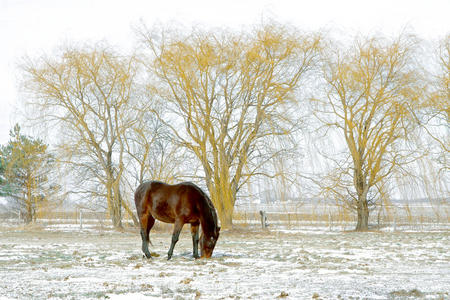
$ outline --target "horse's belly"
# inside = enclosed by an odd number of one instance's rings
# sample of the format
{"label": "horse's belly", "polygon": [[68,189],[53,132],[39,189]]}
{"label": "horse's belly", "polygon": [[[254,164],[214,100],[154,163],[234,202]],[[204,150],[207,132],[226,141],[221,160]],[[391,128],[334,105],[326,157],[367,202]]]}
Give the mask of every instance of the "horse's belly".
{"label": "horse's belly", "polygon": [[199,221],[199,217],[195,215],[185,216],[187,215],[180,215],[177,217],[175,215],[169,214],[160,214],[162,213],[154,214],[152,212],[152,216],[156,219],[163,222],[168,223],[175,223],[175,219],[177,218],[179,219],[184,223],[198,223]]}
{"label": "horse's belly", "polygon": [[175,221],[175,215],[173,211],[169,209],[153,209],[151,212],[152,216],[156,219],[163,222],[168,223],[174,223]]}
{"label": "horse's belly", "polygon": [[175,223],[175,218],[170,216],[158,214],[159,215],[153,215],[154,218],[160,221],[167,223]]}

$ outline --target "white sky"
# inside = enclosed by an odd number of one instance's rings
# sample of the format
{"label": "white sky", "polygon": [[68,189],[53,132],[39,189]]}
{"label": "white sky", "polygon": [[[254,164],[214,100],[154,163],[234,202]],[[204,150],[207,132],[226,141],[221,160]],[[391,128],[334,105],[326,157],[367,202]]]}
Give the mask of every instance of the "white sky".
{"label": "white sky", "polygon": [[338,28],[353,34],[357,32],[365,33],[380,32],[387,34],[397,34],[407,25],[423,38],[432,39],[440,38],[450,32],[450,0],[382,0],[374,1],[352,0],[310,0],[306,1],[294,0],[230,0],[224,1],[202,0],[146,0],[129,0],[123,1],[101,0],[0,0],[0,144],[5,144],[8,140],[9,130],[20,118],[14,113],[19,96],[17,80],[20,76],[16,66],[23,55],[36,56],[43,53],[48,53],[65,41],[98,40],[104,39],[113,44],[129,47],[135,40],[131,27],[142,20],[149,26],[157,22],[164,24],[173,21],[188,26],[229,27],[238,28],[261,23],[265,19],[273,19],[281,23],[288,22],[304,29]]}

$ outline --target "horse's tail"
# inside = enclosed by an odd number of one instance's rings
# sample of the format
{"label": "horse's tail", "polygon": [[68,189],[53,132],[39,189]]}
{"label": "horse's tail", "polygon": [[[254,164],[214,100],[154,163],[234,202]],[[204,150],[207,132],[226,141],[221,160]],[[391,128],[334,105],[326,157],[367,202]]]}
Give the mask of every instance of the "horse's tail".
{"label": "horse's tail", "polygon": [[[141,183],[138,187],[135,192],[134,198],[140,226],[141,226],[141,230],[145,231],[141,233],[145,235],[146,228],[142,228],[141,219],[141,212],[143,208],[142,205],[144,204],[143,202],[146,197],[147,197],[147,193],[149,193],[151,188],[151,184],[150,180],[145,182]],[[152,247],[153,243],[151,242],[149,234],[146,234],[145,238]]]}
{"label": "horse's tail", "polygon": [[144,197],[147,190],[147,183],[145,182],[139,185],[135,192],[134,197],[136,208],[139,214],[139,211],[142,199]]}

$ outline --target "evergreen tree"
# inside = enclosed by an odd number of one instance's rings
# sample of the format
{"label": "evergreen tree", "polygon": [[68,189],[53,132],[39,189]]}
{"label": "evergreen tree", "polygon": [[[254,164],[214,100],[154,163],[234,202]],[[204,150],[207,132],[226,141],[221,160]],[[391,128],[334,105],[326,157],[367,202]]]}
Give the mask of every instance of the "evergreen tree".
{"label": "evergreen tree", "polygon": [[10,140],[7,145],[0,148],[0,195],[5,196],[11,209],[20,211],[26,223],[34,222],[44,206],[48,203],[48,199],[53,193],[59,189],[57,185],[49,185],[49,179],[55,160],[52,154],[48,153],[48,146],[40,140],[21,134],[20,130],[20,126],[16,124],[10,132]]}

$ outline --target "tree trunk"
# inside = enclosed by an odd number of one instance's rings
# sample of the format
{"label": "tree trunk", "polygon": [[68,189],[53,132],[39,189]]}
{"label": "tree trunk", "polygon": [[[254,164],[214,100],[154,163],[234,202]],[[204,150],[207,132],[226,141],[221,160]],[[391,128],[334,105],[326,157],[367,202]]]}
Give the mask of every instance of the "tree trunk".
{"label": "tree trunk", "polygon": [[218,212],[218,216],[220,220],[220,224],[221,228],[226,229],[231,229],[233,226],[233,209],[229,210],[219,210]]}
{"label": "tree trunk", "polygon": [[33,218],[32,205],[31,203],[27,203],[27,209],[26,213],[24,217],[24,220],[26,224],[30,224],[31,223]]}
{"label": "tree trunk", "polygon": [[233,208],[234,207],[230,207],[222,193],[215,191],[210,191],[211,199],[216,210],[220,221],[220,226],[225,229],[227,229],[232,228],[233,222],[232,224]]}
{"label": "tree trunk", "polygon": [[31,189],[30,184],[30,180],[27,180],[27,192],[25,197],[26,207],[27,210],[26,213],[24,220],[27,225],[33,221],[33,205]]}
{"label": "tree trunk", "polygon": [[112,223],[113,227],[116,229],[120,229],[124,228],[122,226],[121,207],[118,202],[121,200],[117,198],[111,183],[107,183],[107,196],[108,210]]}
{"label": "tree trunk", "polygon": [[122,220],[121,216],[116,210],[113,215],[112,213],[111,219],[112,218],[113,227],[116,229],[123,229]]}
{"label": "tree trunk", "polygon": [[118,192],[114,187],[112,195],[112,200],[111,198],[112,204],[111,215],[113,226],[116,229],[123,229],[122,220],[122,209],[120,193],[119,195]]}
{"label": "tree trunk", "polygon": [[[357,212],[357,224],[355,230],[358,231],[367,231],[368,229],[369,210],[367,197],[369,189],[370,188],[366,181],[367,175],[363,173],[362,168],[358,162],[355,167],[354,181],[357,194],[357,208],[356,206]],[[360,153],[360,157],[363,157],[362,153]]]}
{"label": "tree trunk", "polygon": [[132,219],[133,223],[135,227],[139,227],[139,222],[136,216],[130,208],[127,203],[128,202],[125,202],[121,196],[120,194],[120,200],[121,198],[122,205],[124,209]]}
{"label": "tree trunk", "polygon": [[356,231],[366,231],[368,230],[368,226],[369,212],[368,205],[366,197],[361,197],[358,202],[357,211],[358,218],[357,220]]}
{"label": "tree trunk", "polygon": [[207,180],[207,182],[211,182],[211,186],[208,187],[210,193],[211,199],[217,212],[220,222],[220,226],[225,229],[232,228],[233,224],[233,219],[234,205],[236,198],[236,193],[232,191],[231,183],[226,182],[217,180],[218,182],[217,184]]}

